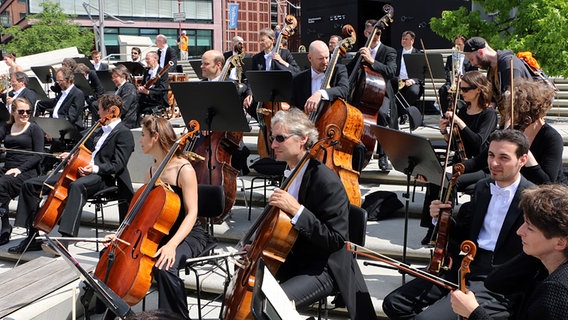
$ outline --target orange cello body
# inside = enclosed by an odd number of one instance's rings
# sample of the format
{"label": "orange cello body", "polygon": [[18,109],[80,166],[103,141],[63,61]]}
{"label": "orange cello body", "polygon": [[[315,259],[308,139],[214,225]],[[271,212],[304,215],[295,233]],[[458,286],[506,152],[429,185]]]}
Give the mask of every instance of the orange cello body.
{"label": "orange cello body", "polygon": [[[207,135],[200,138],[201,142],[198,142],[199,145],[193,151],[206,159],[199,161],[192,161],[197,177],[198,183],[222,186],[225,194],[225,207],[224,214],[217,218],[216,221],[222,221],[230,211],[236,200],[236,177],[240,171],[231,166],[231,161],[232,155],[238,148],[243,136],[243,132],[235,132],[215,131]],[[210,180],[209,161],[209,153],[208,148],[210,144],[212,157],[211,162],[211,178]]]}
{"label": "orange cello body", "polygon": [[[126,227],[119,238],[127,243],[117,242],[115,250],[105,250],[101,255],[95,271],[95,276],[102,281],[114,292],[131,306],[142,300],[150,287],[152,280],[152,269],[156,260],[154,256],[163,237],[168,234],[176,220],[180,209],[181,203],[178,195],[163,185],[157,185],[150,192],[143,205],[142,209],[136,213],[130,224]],[[129,208],[129,215],[133,206],[147,187],[146,184],[136,192]],[[112,263],[108,262],[113,259]]]}
{"label": "orange cello body", "polygon": [[78,172],[78,168],[88,165],[91,159],[92,152],[82,145],[80,145],[76,153],[74,153],[69,162],[63,171],[60,177],[50,193],[46,201],[37,214],[33,224],[36,229],[49,233],[55,226],[58,222],[67,201],[68,191],[69,184],[79,178]]}

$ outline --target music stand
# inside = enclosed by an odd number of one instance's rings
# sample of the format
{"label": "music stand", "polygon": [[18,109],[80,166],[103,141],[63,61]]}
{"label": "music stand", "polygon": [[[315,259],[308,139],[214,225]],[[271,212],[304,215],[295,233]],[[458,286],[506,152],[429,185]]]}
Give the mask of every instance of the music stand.
{"label": "music stand", "polygon": [[84,93],[85,97],[94,96],[94,92],[92,88],[87,80],[82,73],[74,73],[74,81],[73,83]]}
{"label": "music stand", "polygon": [[292,56],[300,68],[300,70],[305,70],[309,69],[311,65],[308,59],[308,53],[306,52],[294,52],[293,51]]}
{"label": "music stand", "polygon": [[200,59],[198,60],[189,60],[189,62],[192,68],[199,79],[203,79],[203,77],[201,69],[201,61]]}
{"label": "music stand", "polygon": [[26,87],[31,90],[34,91],[39,101],[44,101],[49,99],[42,87],[37,77],[29,77],[27,86]]}
{"label": "music stand", "polygon": [[97,75],[98,76],[105,91],[106,92],[110,92],[114,93],[117,89],[113,81],[112,80],[112,75],[110,71],[96,71]]}
{"label": "music stand", "polygon": [[0,122],[5,122],[9,120],[10,118],[10,113],[7,108],[5,104],[4,103],[0,101]]}
{"label": "music stand", "polygon": [[82,299],[82,302],[85,307],[85,312],[87,312],[89,303],[93,293],[105,304],[108,309],[121,319],[126,319],[126,317],[134,315],[129,305],[115,293],[103,282],[89,274],[80,264],[68,251],[60,242],[52,239],[46,234],[45,237],[48,243],[57,251],[79,276],[82,279],[85,286],[85,295]]}
{"label": "music stand", "polygon": [[77,64],[82,63],[86,65],[89,69],[94,70],[94,66],[90,60],[86,57],[74,57],[73,60],[75,60]]}
{"label": "music stand", "polygon": [[420,79],[420,91],[422,94],[422,108],[421,113],[423,118],[424,114],[425,102],[424,85],[425,87],[425,79],[430,77],[430,73],[426,57],[427,56],[433,78],[440,78],[445,79],[445,68],[442,55],[438,53],[427,53],[426,55],[423,53],[414,53],[410,54],[404,54],[403,57],[409,79],[415,78]]}
{"label": "music stand", "polygon": [[[429,139],[420,136],[389,128],[375,125],[370,125],[371,132],[375,135],[392,164],[395,169],[405,174],[407,178],[406,190],[406,194],[402,195],[406,198],[405,211],[405,217],[403,243],[403,263],[406,263],[406,254],[407,248],[409,208],[410,188],[411,176],[419,174],[426,177],[427,181],[435,182],[440,181],[443,173],[443,169],[438,160]],[[404,273],[403,275],[403,284],[404,282]]]}
{"label": "music stand", "polygon": [[248,56],[248,55],[243,59],[244,68],[245,72],[247,70],[252,70],[252,56]]}
{"label": "music stand", "polygon": [[[248,132],[251,130],[244,114],[240,98],[237,92],[237,88],[234,82],[230,81],[215,82],[209,81],[195,81],[193,82],[174,82],[170,83],[171,88],[175,98],[178,102],[178,106],[185,124],[192,120],[196,120],[200,123],[201,130],[207,130],[209,134],[213,131]],[[208,149],[209,159],[208,163],[209,175],[209,182],[212,178],[212,162],[211,147],[209,144]]]}
{"label": "music stand", "polygon": [[67,140],[76,140],[81,138],[81,135],[77,128],[72,123],[65,119],[58,118],[36,117],[32,117],[30,120],[34,122],[46,133],[50,136],[54,138],[60,137],[58,138],[62,141]]}
{"label": "music stand", "polygon": [[135,76],[140,75],[142,75],[144,71],[144,65],[143,65],[139,62],[126,61],[122,61],[120,62],[114,63],[115,66],[122,65],[123,65],[128,69],[131,74]]}
{"label": "music stand", "polygon": [[52,66],[32,66],[31,68],[34,73],[39,80],[44,83],[50,83],[55,80],[55,71]]}

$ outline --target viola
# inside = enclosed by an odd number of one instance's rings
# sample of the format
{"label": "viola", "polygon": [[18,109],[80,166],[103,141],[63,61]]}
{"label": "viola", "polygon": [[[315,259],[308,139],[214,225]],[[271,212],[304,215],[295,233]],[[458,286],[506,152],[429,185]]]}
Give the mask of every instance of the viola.
{"label": "viola", "polygon": [[198,121],[191,121],[188,126],[193,129],[181,137],[171,148],[148,183],[141,187],[136,193],[131,201],[127,216],[116,232],[116,237],[101,255],[95,270],[95,277],[104,282],[109,288],[130,305],[134,305],[144,298],[151,284],[153,267],[156,259],[154,256],[163,237],[168,234],[176,220],[181,206],[181,201],[179,197],[171,188],[160,181],[160,176],[170,160],[179,148],[184,146],[195,134],[199,129]]}
{"label": "viola", "polygon": [[[347,101],[362,111],[365,123],[363,134],[361,139],[366,148],[365,161],[364,166],[366,166],[372,157],[376,144],[376,139],[369,126],[377,123],[379,111],[386,94],[386,82],[383,75],[379,72],[373,70],[366,62],[364,64],[360,55],[350,76],[350,88]],[[382,18],[377,21],[368,38],[365,47],[369,47],[378,30],[386,28],[394,16],[394,9],[390,4],[385,4],[382,10],[386,13]]]}
{"label": "viola", "polygon": [[[223,319],[231,320],[252,319],[251,311],[252,294],[258,261],[262,258],[272,274],[276,274],[280,266],[285,260],[296,240],[298,235],[291,222],[292,217],[278,208],[268,205],[244,237],[236,246],[239,251],[253,239],[245,256],[236,264],[238,267],[236,273],[232,278],[225,299],[225,312]],[[299,171],[308,160],[316,157],[319,152],[333,143],[333,139],[323,139],[316,143],[309,152],[304,155],[289,177],[283,182],[281,188],[286,191],[296,177]]]}
{"label": "viola", "polygon": [[70,183],[80,178],[78,168],[87,166],[90,163],[92,152],[84,146],[85,142],[99,126],[103,125],[110,120],[120,116],[120,109],[116,106],[111,106],[109,114],[99,120],[73,148],[68,155],[53,171],[46,179],[46,181],[55,173],[60,171],[64,167],[62,172],[56,183],[52,186],[46,185],[52,189],[45,202],[36,215],[33,225],[36,229],[49,233],[58,222],[60,218],[67,201],[68,194],[68,190]]}
{"label": "viola", "polygon": [[[459,275],[459,288],[462,292],[466,293],[466,275],[470,273],[470,265],[473,261],[476,254],[477,249],[476,244],[469,240],[466,240],[461,243],[460,250],[466,255],[463,259],[458,273]],[[466,318],[458,315],[458,319],[468,319]]]}

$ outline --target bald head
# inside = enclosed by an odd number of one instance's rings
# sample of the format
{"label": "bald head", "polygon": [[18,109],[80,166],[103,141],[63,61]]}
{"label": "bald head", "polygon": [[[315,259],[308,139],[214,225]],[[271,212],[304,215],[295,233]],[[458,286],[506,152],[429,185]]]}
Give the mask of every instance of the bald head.
{"label": "bald head", "polygon": [[222,52],[218,50],[207,50],[202,56],[202,61],[201,65],[202,75],[210,80],[212,80],[219,76],[223,67],[224,63],[224,57]]}
{"label": "bald head", "polygon": [[309,47],[308,59],[310,62],[312,69],[318,73],[322,73],[326,70],[329,63],[329,52],[328,47],[323,41],[317,40],[311,43]]}

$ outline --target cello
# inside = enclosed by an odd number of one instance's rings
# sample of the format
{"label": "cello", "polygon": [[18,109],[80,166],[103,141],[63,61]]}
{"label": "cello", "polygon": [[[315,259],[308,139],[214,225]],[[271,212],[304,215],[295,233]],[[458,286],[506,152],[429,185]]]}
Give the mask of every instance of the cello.
{"label": "cello", "polygon": [[[276,112],[282,109],[282,103],[268,102],[259,102],[257,106],[257,116],[260,129],[258,136],[257,143],[258,155],[262,158],[270,157],[273,158],[272,152],[270,146],[269,138],[271,130],[271,118]],[[287,15],[285,19],[285,26],[278,35],[272,49],[271,54],[279,53],[281,45],[282,39],[286,39],[290,36],[294,34],[294,30],[297,25],[297,21],[295,17],[291,15]]]}
{"label": "cello", "polygon": [[52,189],[45,202],[37,214],[33,223],[33,227],[46,233],[50,232],[58,222],[60,218],[67,201],[69,184],[79,178],[79,168],[87,166],[90,162],[92,157],[92,152],[83,145],[99,126],[103,125],[109,120],[120,117],[120,109],[116,106],[111,106],[109,114],[99,120],[83,137],[73,148],[68,155],[52,172],[46,179],[46,181],[55,173],[64,168],[56,183],[52,186],[46,185]]}
{"label": "cello", "polygon": [[[225,203],[223,215],[214,218],[214,222],[222,222],[226,216],[231,210],[236,200],[236,177],[240,172],[231,165],[232,154],[238,149],[243,137],[243,132],[213,131],[201,136],[196,143],[196,147],[193,152],[203,156],[204,160],[198,161],[195,159],[191,161],[196,173],[198,183],[222,186],[225,194]],[[237,68],[237,73],[240,77],[246,53],[243,52],[237,55],[229,57],[225,63],[220,75],[219,81],[225,81],[229,75],[230,69]]]}
{"label": "cello", "polygon": [[[336,130],[341,136],[338,143],[326,149],[326,152],[319,153],[318,160],[336,172],[340,178],[349,198],[350,203],[360,207],[361,203],[361,194],[359,186],[359,175],[361,174],[352,168],[352,151],[361,141],[361,136],[364,124],[363,116],[360,110],[352,106],[340,98],[333,101],[322,101],[315,112],[312,112],[309,116],[310,120],[316,124],[320,138],[333,137]],[[331,79],[340,56],[344,56],[346,53],[356,41],[355,31],[351,25],[344,25],[342,34],[350,36],[342,40],[334,50],[329,63],[322,80],[321,89],[326,89],[330,87]]]}
{"label": "cello", "polygon": [[155,255],[162,237],[169,233],[170,229],[176,221],[181,205],[181,201],[176,193],[171,188],[160,181],[160,175],[180,147],[186,144],[189,138],[193,137],[199,129],[198,121],[190,121],[189,128],[193,129],[177,140],[171,148],[148,183],[143,186],[137,191],[132,200],[126,218],[116,232],[116,237],[101,255],[95,270],[95,277],[103,282],[114,292],[132,306],[144,298],[151,284],[152,278],[151,272],[156,260]]}
{"label": "cello", "polygon": [[[261,258],[265,261],[267,267],[274,275],[285,260],[296,240],[298,235],[291,222],[292,217],[279,208],[268,205],[243,238],[236,246],[239,251],[254,238],[244,258],[237,264],[238,268],[229,285],[225,299],[225,312],[223,319],[231,320],[252,319],[251,310],[252,297],[256,271],[258,262]],[[308,153],[307,151],[287,179],[281,185],[281,190],[287,190],[291,183],[295,179],[303,165],[311,158],[315,158],[318,152],[334,143],[333,139],[327,138],[316,143]],[[339,138],[335,135],[334,139]]]}
{"label": "cello", "polygon": [[[375,125],[377,122],[379,111],[386,94],[386,82],[382,74],[374,70],[366,62],[364,64],[360,55],[349,78],[350,88],[347,101],[358,108],[363,113],[365,124],[361,140],[366,148],[364,168],[372,157],[376,144],[376,139],[370,129],[370,125]],[[394,9],[390,4],[385,4],[382,9],[386,14],[375,24],[364,46],[369,47],[376,34],[378,29],[384,29],[392,21],[394,14]]]}

